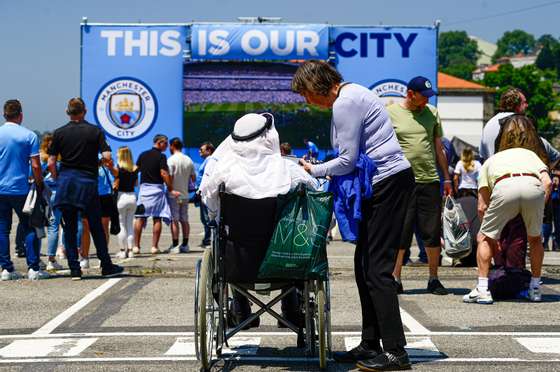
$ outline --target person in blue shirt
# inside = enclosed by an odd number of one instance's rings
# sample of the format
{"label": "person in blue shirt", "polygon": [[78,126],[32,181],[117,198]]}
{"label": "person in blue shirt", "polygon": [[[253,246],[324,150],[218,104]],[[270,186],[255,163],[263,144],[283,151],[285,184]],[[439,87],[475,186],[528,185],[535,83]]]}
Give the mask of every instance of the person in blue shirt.
{"label": "person in blue shirt", "polygon": [[21,278],[20,274],[15,271],[13,263],[10,258],[9,235],[12,223],[12,216],[14,211],[25,228],[25,237],[26,257],[28,268],[28,278],[32,280],[47,279],[49,274],[39,269],[39,255],[40,243],[34,228],[30,225],[29,216],[23,213],[23,209],[30,186],[28,181],[29,167],[30,162],[38,191],[42,191],[44,186],[39,156],[39,143],[37,135],[22,126],[23,116],[21,103],[17,100],[7,100],[4,105],[4,117],[7,122],[0,127],[0,252],[1,280],[13,280]]}
{"label": "person in blue shirt", "polygon": [[[205,168],[210,157],[213,153],[215,149],[213,144],[209,142],[204,142],[199,149],[199,154],[204,160],[200,166],[198,170],[197,179],[197,190],[200,188],[200,183],[204,174]],[[204,247],[205,246],[209,246],[211,242],[211,232],[209,224],[210,220],[208,214],[208,210],[205,204],[200,201],[199,209],[200,207],[200,220],[203,225],[204,229],[204,236],[200,245]],[[200,193],[197,191],[197,195]]]}
{"label": "person in blue shirt", "polygon": [[303,141],[306,146],[307,152],[304,156],[304,160],[305,159],[309,161],[317,160],[319,155],[319,149],[316,144],[306,138],[305,137]]}

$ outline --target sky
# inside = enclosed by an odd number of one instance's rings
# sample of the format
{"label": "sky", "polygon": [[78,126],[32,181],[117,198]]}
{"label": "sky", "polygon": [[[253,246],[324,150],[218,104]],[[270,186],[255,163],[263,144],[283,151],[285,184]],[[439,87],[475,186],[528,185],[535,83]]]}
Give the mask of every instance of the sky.
{"label": "sky", "polygon": [[194,21],[235,21],[240,16],[271,16],[280,17],[287,22],[344,24],[349,25],[432,25],[436,19],[441,21],[440,31],[465,30],[470,34],[494,43],[506,31],[520,28],[538,37],[547,33],[559,38],[558,17],[560,10],[560,1],[534,0],[529,1],[511,0],[426,0],[422,1],[404,0],[379,1],[373,0],[283,0],[279,1],[261,0],[145,0],[124,1],[120,0],[70,1],[58,0],[0,0],[0,102],[16,97],[22,101],[24,112],[24,126],[41,132],[53,130],[66,122],[65,105],[68,99],[79,94],[80,80],[80,22],[84,16],[91,22],[101,22],[186,23]]}

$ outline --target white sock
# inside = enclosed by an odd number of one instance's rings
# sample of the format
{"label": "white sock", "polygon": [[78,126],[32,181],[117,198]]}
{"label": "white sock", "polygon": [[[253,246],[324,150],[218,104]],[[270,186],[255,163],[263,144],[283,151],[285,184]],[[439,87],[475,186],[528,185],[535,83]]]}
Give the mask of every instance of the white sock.
{"label": "white sock", "polygon": [[488,278],[486,277],[478,277],[478,283],[477,287],[479,291],[483,292],[487,292],[488,290]]}
{"label": "white sock", "polygon": [[540,287],[540,283],[541,279],[540,277],[531,277],[530,286],[531,289],[535,289]]}

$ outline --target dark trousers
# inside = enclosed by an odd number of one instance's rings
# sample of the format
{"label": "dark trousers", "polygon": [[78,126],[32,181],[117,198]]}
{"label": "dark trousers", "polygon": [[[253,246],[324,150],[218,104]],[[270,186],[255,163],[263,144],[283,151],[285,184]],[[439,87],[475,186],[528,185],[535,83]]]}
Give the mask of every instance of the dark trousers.
{"label": "dark trousers", "polygon": [[37,237],[35,230],[29,223],[29,216],[23,213],[23,209],[27,195],[0,195],[0,267],[10,272],[14,271],[14,267],[10,257],[10,245],[9,236],[12,224],[12,215],[14,211],[20,220],[19,226],[22,226],[23,231],[22,233],[25,244],[26,257],[28,268],[39,271],[39,263],[40,241]]}
{"label": "dark trousers", "polygon": [[78,171],[66,171],[60,173],[59,180],[59,187],[74,191],[73,195],[64,195],[59,197],[60,189],[56,196],[55,207],[62,210],[62,219],[65,232],[64,237],[64,242],[68,261],[68,265],[71,271],[80,271],[80,266],[78,256],[78,221],[80,217],[80,211],[82,218],[86,218],[89,224],[90,232],[96,248],[97,256],[101,263],[101,267],[109,269],[113,264],[109,255],[106,237],[101,221],[101,207],[100,200],[97,189],[97,178],[89,177]]}
{"label": "dark trousers", "polygon": [[211,230],[209,225],[210,219],[209,221],[208,211],[207,207],[201,202],[200,203],[200,219],[202,224],[204,228],[204,236],[202,242],[207,245],[209,245],[211,240]]}
{"label": "dark trousers", "polygon": [[356,248],[354,261],[356,281],[358,287],[361,304],[362,316],[362,339],[370,341],[383,341],[384,350],[393,350],[403,348],[406,343],[399,307],[396,286],[392,274],[396,259],[409,200],[414,188],[414,178],[411,168],[388,177],[374,185],[374,197],[362,202],[362,219],[359,230],[359,236]]}

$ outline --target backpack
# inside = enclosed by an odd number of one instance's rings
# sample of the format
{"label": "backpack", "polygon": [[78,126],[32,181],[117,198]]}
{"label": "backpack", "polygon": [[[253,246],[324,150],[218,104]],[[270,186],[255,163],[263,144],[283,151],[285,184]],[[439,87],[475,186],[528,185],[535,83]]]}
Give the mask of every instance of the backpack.
{"label": "backpack", "polygon": [[500,267],[499,268],[492,270],[489,275],[489,282],[488,287],[494,299],[499,300],[514,299],[519,298],[519,294],[523,291],[528,289],[531,277],[531,273],[525,269]]}

